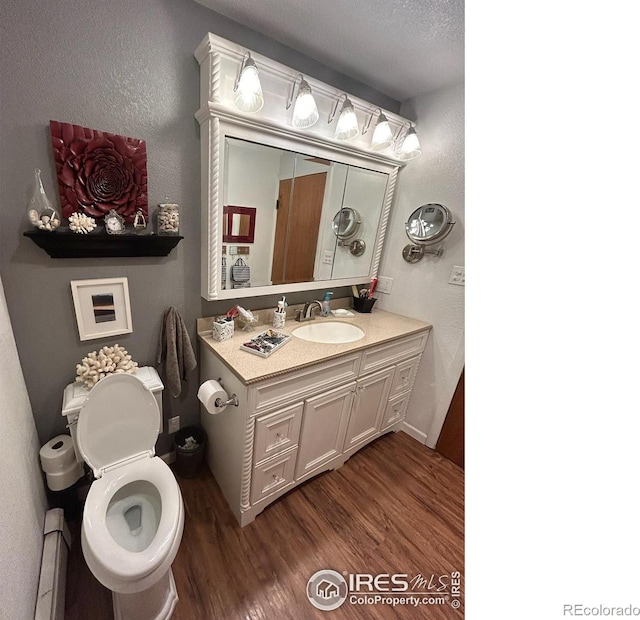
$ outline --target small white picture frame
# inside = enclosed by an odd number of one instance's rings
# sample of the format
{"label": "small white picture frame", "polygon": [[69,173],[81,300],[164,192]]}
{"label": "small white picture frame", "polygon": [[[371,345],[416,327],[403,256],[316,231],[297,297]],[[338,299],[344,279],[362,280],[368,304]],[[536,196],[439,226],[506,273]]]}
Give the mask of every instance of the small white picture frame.
{"label": "small white picture frame", "polygon": [[80,280],[70,281],[80,341],[109,337],[133,332],[127,277],[115,278]]}

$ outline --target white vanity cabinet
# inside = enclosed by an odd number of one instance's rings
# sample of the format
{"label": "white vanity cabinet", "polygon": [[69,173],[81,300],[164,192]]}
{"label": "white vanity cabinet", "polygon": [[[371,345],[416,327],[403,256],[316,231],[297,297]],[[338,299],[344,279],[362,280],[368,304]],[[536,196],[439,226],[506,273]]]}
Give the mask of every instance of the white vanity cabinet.
{"label": "white vanity cabinet", "polygon": [[[356,452],[381,434],[398,429],[403,420],[429,330],[427,329],[372,346],[354,346],[349,352],[298,368],[248,381],[232,369],[223,355],[201,337],[201,381],[219,379],[226,391],[238,395],[239,407],[229,406],[221,413],[212,416],[201,406],[201,420],[208,437],[207,462],[241,527],[247,525],[268,505],[300,483],[324,471],[337,468]],[[258,362],[268,368],[268,361],[258,358]],[[287,345],[294,357],[294,345]],[[286,349],[275,355],[286,355]]]}

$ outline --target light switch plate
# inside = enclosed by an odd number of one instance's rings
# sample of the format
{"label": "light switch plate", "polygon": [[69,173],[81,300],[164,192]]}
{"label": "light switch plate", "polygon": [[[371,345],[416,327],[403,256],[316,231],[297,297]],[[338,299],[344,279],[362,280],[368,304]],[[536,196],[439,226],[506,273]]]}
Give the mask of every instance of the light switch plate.
{"label": "light switch plate", "polygon": [[379,277],[377,282],[376,291],[381,293],[390,294],[392,290],[393,282],[393,278],[385,277]]}
{"label": "light switch plate", "polygon": [[172,434],[176,432],[180,429],[180,416],[174,416],[174,417],[168,419],[168,434]]}
{"label": "light switch plate", "polygon": [[235,255],[238,253],[238,249],[237,246],[229,246],[229,254],[231,255]]}
{"label": "light switch plate", "polygon": [[457,266],[453,265],[451,273],[449,280],[449,284],[459,285],[464,286],[465,284],[465,266]]}
{"label": "light switch plate", "polygon": [[323,252],[322,259],[322,263],[330,265],[333,264],[333,252],[329,250],[324,250]]}

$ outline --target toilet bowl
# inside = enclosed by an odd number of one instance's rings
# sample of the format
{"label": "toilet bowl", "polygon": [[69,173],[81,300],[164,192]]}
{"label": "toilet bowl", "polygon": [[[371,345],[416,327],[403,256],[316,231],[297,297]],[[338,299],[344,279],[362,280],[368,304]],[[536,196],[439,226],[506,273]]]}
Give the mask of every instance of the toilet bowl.
{"label": "toilet bowl", "polygon": [[160,412],[155,398],[150,390],[132,374],[114,374],[104,378],[91,390],[81,409],[78,419],[76,436],[79,452],[93,470],[95,478],[86,499],[82,524],[81,541],[86,563],[96,578],[113,592],[115,618],[159,619],[169,618],[178,599],[170,567],[180,545],[184,523],[184,508],[179,486],[171,470],[153,451],[161,423]]}

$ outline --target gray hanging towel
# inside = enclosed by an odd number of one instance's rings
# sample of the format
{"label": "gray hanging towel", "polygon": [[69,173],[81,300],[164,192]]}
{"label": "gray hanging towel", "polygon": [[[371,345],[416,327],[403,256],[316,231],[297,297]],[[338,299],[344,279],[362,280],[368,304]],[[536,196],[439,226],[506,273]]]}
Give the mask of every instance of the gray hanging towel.
{"label": "gray hanging towel", "polygon": [[174,307],[170,307],[164,312],[156,358],[156,364],[158,365],[164,362],[164,379],[172,397],[177,398],[182,390],[182,380],[187,380],[187,373],[196,368],[197,362],[185,324],[178,310]]}

